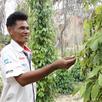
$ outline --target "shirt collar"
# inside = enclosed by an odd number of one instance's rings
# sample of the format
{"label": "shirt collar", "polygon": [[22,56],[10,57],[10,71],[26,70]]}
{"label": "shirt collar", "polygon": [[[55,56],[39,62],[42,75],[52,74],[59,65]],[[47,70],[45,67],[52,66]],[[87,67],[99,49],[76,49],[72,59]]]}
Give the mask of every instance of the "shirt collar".
{"label": "shirt collar", "polygon": [[23,49],[17,42],[12,39],[11,41],[11,45],[16,51],[21,52],[25,51],[29,53],[32,53],[30,49],[25,45]]}
{"label": "shirt collar", "polygon": [[16,41],[12,40],[11,39],[11,43],[10,43],[13,48],[19,52],[22,52],[24,50]]}

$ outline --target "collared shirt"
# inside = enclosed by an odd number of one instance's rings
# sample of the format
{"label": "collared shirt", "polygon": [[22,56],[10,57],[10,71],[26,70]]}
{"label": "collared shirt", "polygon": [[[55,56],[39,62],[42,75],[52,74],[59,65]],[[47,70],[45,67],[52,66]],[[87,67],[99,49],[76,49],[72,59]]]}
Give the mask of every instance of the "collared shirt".
{"label": "collared shirt", "polygon": [[[19,84],[14,77],[30,71],[33,69],[31,65],[31,70],[30,67],[29,62],[23,51],[25,50],[17,43],[13,40],[11,40],[11,43],[3,48],[1,52],[0,63],[1,72],[3,81],[3,88],[0,100],[0,102],[34,102],[35,90],[33,90],[32,84],[29,84],[25,86],[24,87]],[[29,54],[31,54],[29,50],[28,52],[28,48],[25,48],[25,49],[29,56]]]}

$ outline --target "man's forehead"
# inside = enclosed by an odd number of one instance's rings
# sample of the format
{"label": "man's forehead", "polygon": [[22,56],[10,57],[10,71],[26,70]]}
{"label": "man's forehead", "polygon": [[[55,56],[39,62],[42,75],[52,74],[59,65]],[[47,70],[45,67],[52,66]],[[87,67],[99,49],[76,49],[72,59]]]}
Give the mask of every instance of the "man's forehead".
{"label": "man's forehead", "polygon": [[28,24],[26,20],[17,20],[16,23],[16,25],[21,26],[28,26]]}

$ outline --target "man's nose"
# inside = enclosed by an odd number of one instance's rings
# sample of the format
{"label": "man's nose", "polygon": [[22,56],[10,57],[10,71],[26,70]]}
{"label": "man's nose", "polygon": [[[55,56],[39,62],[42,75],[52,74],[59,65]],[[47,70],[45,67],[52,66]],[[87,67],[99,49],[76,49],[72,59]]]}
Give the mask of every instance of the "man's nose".
{"label": "man's nose", "polygon": [[24,33],[27,34],[30,32],[28,29],[24,29]]}

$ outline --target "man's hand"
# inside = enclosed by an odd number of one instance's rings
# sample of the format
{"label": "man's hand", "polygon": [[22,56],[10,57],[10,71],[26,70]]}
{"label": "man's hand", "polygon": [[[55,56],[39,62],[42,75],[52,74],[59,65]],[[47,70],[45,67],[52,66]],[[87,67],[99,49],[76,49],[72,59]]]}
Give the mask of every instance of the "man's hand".
{"label": "man's hand", "polygon": [[53,63],[54,65],[54,67],[55,65],[57,69],[67,69],[73,65],[75,63],[76,59],[75,57],[65,57],[65,58],[58,60]]}

